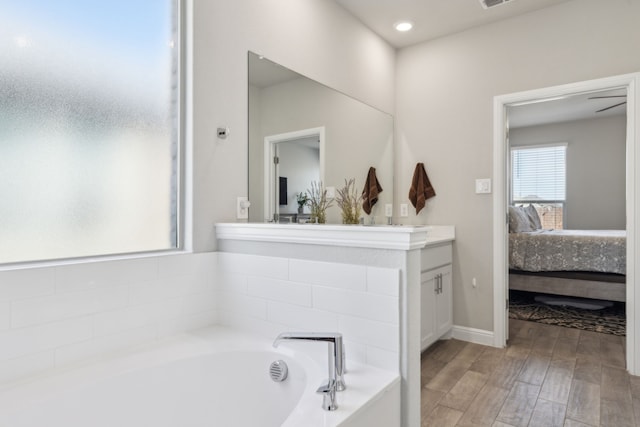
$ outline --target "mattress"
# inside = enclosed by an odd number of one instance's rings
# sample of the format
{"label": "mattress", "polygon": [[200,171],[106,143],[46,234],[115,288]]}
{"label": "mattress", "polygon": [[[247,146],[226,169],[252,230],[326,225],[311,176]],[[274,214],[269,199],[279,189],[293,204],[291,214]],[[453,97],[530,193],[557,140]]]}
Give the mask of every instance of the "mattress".
{"label": "mattress", "polygon": [[535,272],[550,271],[583,271],[607,273],[626,274],[626,230],[539,230],[531,232],[509,233],[509,269]]}

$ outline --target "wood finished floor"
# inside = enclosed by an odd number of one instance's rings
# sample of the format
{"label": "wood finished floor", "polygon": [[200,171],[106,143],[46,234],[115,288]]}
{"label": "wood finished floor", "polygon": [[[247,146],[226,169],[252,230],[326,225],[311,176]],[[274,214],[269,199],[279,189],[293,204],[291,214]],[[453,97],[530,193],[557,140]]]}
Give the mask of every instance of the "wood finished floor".
{"label": "wood finished floor", "polygon": [[625,367],[625,341],[622,337],[516,320],[511,320],[509,345],[504,350],[456,340],[438,341],[422,354],[422,426],[491,426],[498,427],[541,426],[590,427],[605,426],[640,426],[640,378],[627,375]]}

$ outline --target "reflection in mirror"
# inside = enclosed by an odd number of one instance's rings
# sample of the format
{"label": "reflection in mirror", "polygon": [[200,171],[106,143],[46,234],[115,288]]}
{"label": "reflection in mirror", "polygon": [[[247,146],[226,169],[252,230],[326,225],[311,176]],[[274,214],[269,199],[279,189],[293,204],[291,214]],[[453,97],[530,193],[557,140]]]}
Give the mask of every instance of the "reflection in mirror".
{"label": "reflection in mirror", "polygon": [[[371,213],[378,223],[383,223],[384,205],[393,201],[393,121],[392,116],[261,57],[249,51],[249,197],[251,201],[249,221],[263,222],[279,216],[281,223],[308,219],[308,206],[299,214],[297,196],[311,188],[311,181],[322,181],[325,187],[340,188],[353,177],[360,192],[363,188],[369,168],[374,167],[383,190]],[[327,223],[338,223],[342,221],[338,208],[334,206],[327,213]],[[366,224],[372,220],[367,216]]]}

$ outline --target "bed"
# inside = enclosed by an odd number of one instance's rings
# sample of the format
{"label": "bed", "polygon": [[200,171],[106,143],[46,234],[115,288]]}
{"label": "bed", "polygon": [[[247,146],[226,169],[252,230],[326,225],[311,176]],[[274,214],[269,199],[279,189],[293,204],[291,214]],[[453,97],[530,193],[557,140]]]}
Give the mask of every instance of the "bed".
{"label": "bed", "polygon": [[531,207],[510,208],[509,259],[509,289],[615,301],[625,301],[626,291],[625,281],[626,267],[626,232],[622,230],[543,230],[530,218],[535,210]]}

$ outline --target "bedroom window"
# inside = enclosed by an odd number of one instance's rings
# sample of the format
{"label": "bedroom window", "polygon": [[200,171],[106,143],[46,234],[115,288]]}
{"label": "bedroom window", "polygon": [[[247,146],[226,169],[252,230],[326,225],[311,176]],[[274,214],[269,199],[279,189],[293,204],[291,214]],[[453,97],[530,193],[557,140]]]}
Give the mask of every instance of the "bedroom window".
{"label": "bedroom window", "polygon": [[3,3],[0,19],[0,45],[3,55],[0,68],[0,264],[167,250],[179,248],[178,221],[180,194],[180,107],[181,101],[179,0],[113,0],[109,2],[22,0]]}
{"label": "bedroom window", "polygon": [[511,197],[512,203],[518,205],[533,204],[541,219],[543,228],[550,229],[562,229],[566,196],[566,143],[559,144],[519,147],[512,147],[511,152]]}

